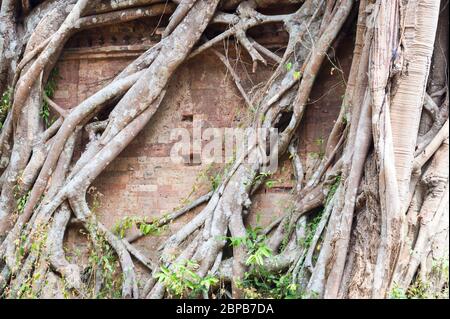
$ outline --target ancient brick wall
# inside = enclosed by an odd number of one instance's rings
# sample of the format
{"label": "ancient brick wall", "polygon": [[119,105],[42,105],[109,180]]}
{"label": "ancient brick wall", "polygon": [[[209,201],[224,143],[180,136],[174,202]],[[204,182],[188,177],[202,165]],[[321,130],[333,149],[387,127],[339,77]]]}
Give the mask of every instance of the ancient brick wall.
{"label": "ancient brick wall", "polygon": [[[158,217],[209,191],[211,187],[210,179],[221,167],[202,164],[176,164],[170,161],[170,130],[174,128],[187,128],[191,131],[194,121],[203,121],[204,127],[235,127],[245,125],[249,117],[249,111],[224,66],[213,53],[205,53],[185,63],[179,68],[167,87],[167,92],[160,108],[151,121],[132,143],[117,157],[97,179],[93,186],[93,193],[100,194],[100,206],[95,209],[102,223],[110,227],[126,216],[145,216],[149,218]],[[107,83],[131,61],[158,40],[157,20],[143,20],[117,26],[81,33],[70,40],[58,64],[59,75],[55,101],[65,108],[72,108]],[[353,40],[350,36],[342,42],[337,62],[326,62],[319,76],[299,132],[301,154],[308,167],[316,162],[339,111],[344,90],[346,74],[349,68]],[[270,178],[275,181],[272,187],[260,189],[254,197],[249,221],[255,222],[256,215],[260,215],[260,223],[265,226],[286,210],[291,197],[292,175],[289,159],[285,158],[280,163],[279,172]],[[251,65],[245,53],[241,52],[238,62],[232,60],[243,80],[245,88],[249,89],[267,78],[274,67],[270,65],[265,68],[260,66],[256,74],[251,74]],[[149,258],[159,243],[193,216],[195,211],[184,216],[171,225],[167,231],[157,237],[147,237],[135,243]],[[282,46],[286,36],[274,27],[271,34],[269,29],[258,41],[273,46]],[[79,229],[74,227],[68,238],[77,238]],[[84,244],[77,242],[78,251],[83,251]]]}

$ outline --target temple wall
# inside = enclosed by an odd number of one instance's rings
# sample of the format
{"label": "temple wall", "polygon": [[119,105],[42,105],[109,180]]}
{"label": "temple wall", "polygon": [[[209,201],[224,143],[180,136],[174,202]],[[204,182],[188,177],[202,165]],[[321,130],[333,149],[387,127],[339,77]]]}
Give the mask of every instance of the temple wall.
{"label": "temple wall", "polygon": [[[169,132],[175,128],[186,128],[191,131],[194,123],[202,122],[203,127],[240,127],[249,121],[251,114],[225,67],[213,53],[207,52],[184,63],[176,72],[167,87],[167,92],[159,110],[139,135],[107,168],[95,181],[91,193],[99,198],[100,204],[94,208],[101,221],[111,228],[125,216],[145,216],[150,219],[161,216],[211,190],[211,177],[220,170],[220,165],[211,165],[203,163],[175,164],[169,158],[172,145]],[[53,100],[65,108],[73,107],[105,85],[129,63],[159,40],[157,22],[153,20],[143,20],[117,26],[84,32],[77,35],[69,41],[58,64],[58,88]],[[353,38],[349,36],[341,41],[338,59],[339,64],[326,62],[317,80],[303,121],[299,130],[300,142],[299,146],[306,168],[311,167],[325,146],[327,136],[331,130],[340,108],[351,57]],[[279,162],[280,171],[270,178],[275,181],[270,188],[263,187],[255,194],[249,220],[254,224],[258,214],[261,225],[266,225],[288,209],[293,181],[290,161],[286,157]],[[251,63],[245,52],[240,52],[238,62],[232,60],[243,80],[243,85],[247,90],[268,78],[274,66],[260,66],[255,74],[251,74]],[[198,209],[175,221],[163,234],[156,237],[147,237],[136,242],[136,246],[151,258],[157,245],[192,217]],[[282,46],[286,35],[275,28],[267,31],[258,41],[271,47]],[[74,243],[79,235],[79,229],[73,226],[69,234],[69,242]],[[77,243],[78,249],[82,252],[84,243]],[[232,41],[227,46],[236,47]],[[88,136],[82,136],[85,143]]]}

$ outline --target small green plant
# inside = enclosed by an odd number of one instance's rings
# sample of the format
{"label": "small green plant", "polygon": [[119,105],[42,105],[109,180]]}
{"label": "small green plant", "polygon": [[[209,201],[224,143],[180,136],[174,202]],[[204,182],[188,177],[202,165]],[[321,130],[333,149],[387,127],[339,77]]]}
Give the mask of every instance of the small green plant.
{"label": "small green plant", "polygon": [[432,269],[431,276],[434,278],[440,278],[444,281],[444,286],[442,290],[438,292],[435,292],[434,297],[437,299],[448,299],[449,297],[449,261],[448,257],[443,257],[441,258],[433,259],[432,264]]}
{"label": "small green plant", "polygon": [[406,291],[397,285],[395,284],[391,290],[389,294],[389,298],[394,299],[427,299],[431,297],[428,292],[429,289],[427,284],[423,282],[419,279],[416,279],[412,285],[410,285]]}
{"label": "small green plant", "polygon": [[[249,248],[249,255],[245,263],[250,266],[255,265],[263,266],[264,259],[272,256],[272,252],[270,248],[265,244],[265,236],[262,236],[259,234],[255,233],[251,235],[251,244],[247,243],[247,247]],[[259,239],[262,237],[264,237],[264,240]]]}
{"label": "small green plant", "polygon": [[241,246],[241,245],[245,246],[248,252],[248,257],[245,263],[249,266],[258,265],[262,266],[265,258],[272,256],[272,252],[270,248],[265,244],[267,238],[262,232],[262,228],[258,226],[254,228],[248,228],[246,236],[242,237],[225,237],[222,239],[228,240],[231,246],[234,247]]}
{"label": "small green plant", "polygon": [[237,246],[244,245],[248,252],[248,256],[246,260],[246,265],[250,268],[244,275],[243,280],[238,283],[238,287],[242,289],[246,298],[272,298],[283,299],[298,298],[297,285],[292,283],[292,279],[290,274],[274,273],[268,270],[264,265],[264,259],[272,257],[273,253],[266,243],[267,237],[262,232],[262,228],[258,226],[256,227],[247,229],[247,234],[243,237],[226,237],[231,246]]}
{"label": "small green plant", "polygon": [[88,190],[87,194],[88,193],[90,197],[90,202],[89,200],[90,206],[89,204],[90,209],[93,214],[97,213],[98,209],[101,207],[102,203],[101,204],[101,199],[103,196],[103,194],[97,190],[97,188],[93,186],[91,186]]}
{"label": "small green plant", "polygon": [[246,298],[255,299],[292,299],[299,298],[298,289],[297,285],[292,283],[292,279],[290,274],[271,273],[264,268],[259,268],[245,273],[244,278],[238,285],[243,291]]}
{"label": "small green plant", "polygon": [[222,175],[220,174],[215,174],[215,175],[211,177],[210,182],[211,180],[211,185],[213,190],[217,190],[217,189],[220,185],[222,181]]}
{"label": "small green plant", "polygon": [[331,185],[329,189],[328,193],[326,197],[325,203],[325,207],[328,206],[328,205],[334,196],[341,182],[341,175],[337,175]]}
{"label": "small green plant", "polygon": [[167,225],[160,226],[159,220],[153,220],[149,222],[145,217],[126,216],[121,220],[115,224],[113,230],[119,237],[124,238],[126,234],[126,232],[134,226],[141,232],[141,234],[145,236],[150,235],[157,235],[164,231],[167,227]]}
{"label": "small green plant", "polygon": [[321,211],[309,222],[306,225],[305,236],[302,238],[300,238],[298,243],[300,247],[301,247],[306,250],[307,249],[311,246],[313,238],[315,234],[323,213],[323,211]]}
{"label": "small green plant", "polygon": [[43,119],[46,126],[48,127],[50,123],[50,119],[49,121],[50,115],[50,109],[48,104],[47,101],[44,101],[42,107],[40,114],[41,118]]}
{"label": "small green plant", "polygon": [[[253,180],[254,181],[248,182],[244,182],[244,185],[248,185],[252,186],[258,183],[271,176],[272,174],[272,172],[262,172],[258,174],[257,174]],[[270,188],[271,186],[272,188],[275,182],[274,180],[268,180],[268,185],[266,182],[266,186]]]}
{"label": "small green plant", "polygon": [[320,137],[314,140],[314,144],[318,146],[319,150],[320,151],[314,152],[315,151],[309,152],[307,154],[308,156],[313,159],[323,159],[324,155],[325,157],[324,143],[324,139]]}
{"label": "small green plant", "polygon": [[95,298],[105,299],[106,298],[120,298],[121,296],[122,277],[119,271],[119,263],[116,255],[114,251],[107,241],[103,233],[100,232],[93,228],[95,226],[89,226],[92,227],[90,234],[95,234],[94,246],[90,249],[89,256],[89,283],[95,283],[98,276],[102,279],[102,287],[98,294],[92,296]]}
{"label": "small green plant", "polygon": [[325,200],[325,204],[323,209],[317,213],[318,214],[314,217],[306,224],[305,235],[302,239],[301,237],[298,242],[299,246],[306,250],[311,246],[313,239],[318,227],[323,215],[324,210],[329,204],[336,192],[341,180],[341,175],[337,175],[334,180],[330,186]]}
{"label": "small green plant", "polygon": [[36,296],[32,288],[32,278],[28,277],[20,286],[18,292],[17,291],[17,296],[22,299],[36,299]]}
{"label": "small green plant", "polygon": [[344,125],[347,125],[348,123],[349,115],[346,111],[346,113],[344,113],[343,118],[342,120]]}
{"label": "small green plant", "polygon": [[153,221],[149,223],[145,222],[140,222],[139,225],[139,229],[141,233],[145,236],[150,235],[159,234],[166,229],[166,225],[164,226],[159,226],[159,225],[158,221]]}
{"label": "small green plant", "polygon": [[128,230],[132,228],[135,223],[134,217],[132,217],[126,216],[116,223],[114,227],[113,228],[113,232],[119,236],[120,238],[124,238],[127,231]]}
{"label": "small green plant", "polygon": [[[297,70],[293,71],[293,76],[295,80],[299,80],[302,75],[301,71],[300,70]],[[288,72],[292,70],[293,66],[294,66],[292,62],[287,62],[285,65],[286,72],[287,70]]]}
{"label": "small green plant", "polygon": [[12,94],[12,89],[8,87],[3,93],[0,100],[0,130],[3,126],[3,124],[6,118],[11,106]]}
{"label": "small green plant", "polygon": [[323,158],[325,154],[322,152],[308,152],[307,154],[313,159],[321,159]]}
{"label": "small green plant", "polygon": [[228,174],[229,170],[233,164],[235,159],[234,157],[229,160],[219,172],[213,172],[213,168],[210,165],[202,175],[201,177],[205,178],[210,182],[211,186],[211,187],[214,191],[218,189],[222,183],[224,178]]}
{"label": "small green plant", "polygon": [[407,297],[405,291],[401,288],[396,285],[391,289],[390,295],[389,293],[389,298],[392,299],[407,299]]}
{"label": "small green plant", "polygon": [[406,294],[409,300],[410,299],[427,299],[433,297],[430,293],[429,288],[430,288],[428,283],[424,282],[419,278],[417,278],[411,286],[407,289]]}
{"label": "small green plant", "polygon": [[324,143],[324,139],[322,137],[320,137],[318,138],[313,142],[318,146],[321,147]]}
{"label": "small green plant", "polygon": [[218,283],[218,279],[209,275],[203,278],[196,273],[199,266],[198,264],[190,260],[185,260],[185,261],[174,264],[170,267],[161,266],[160,271],[155,274],[155,278],[160,282],[165,284],[171,297],[180,298],[194,298],[198,296],[209,292],[210,287]]}
{"label": "small green plant", "polygon": [[[416,277],[406,290],[401,288],[395,283],[389,294],[390,299],[449,299],[448,288],[448,259],[443,258],[445,259],[433,260],[432,270],[428,278],[423,279]],[[436,278],[437,276],[443,279],[445,283],[444,287],[441,291],[437,291],[433,289],[431,284],[432,280]]]}
{"label": "small green plant", "polygon": [[19,214],[23,213],[23,211],[25,207],[29,197],[31,191],[29,191],[26,193],[17,200],[17,211]]}
{"label": "small green plant", "polygon": [[270,188],[274,187],[274,186],[276,182],[275,180],[269,180],[265,182],[265,184],[267,188]]}
{"label": "small green plant", "polygon": [[285,65],[286,70],[289,71],[291,70],[293,65],[292,62],[287,62]]}

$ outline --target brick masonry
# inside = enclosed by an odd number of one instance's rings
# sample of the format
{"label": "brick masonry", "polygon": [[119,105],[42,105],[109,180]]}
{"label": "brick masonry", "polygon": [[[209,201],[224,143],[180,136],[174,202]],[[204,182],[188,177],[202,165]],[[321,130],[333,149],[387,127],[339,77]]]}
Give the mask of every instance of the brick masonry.
{"label": "brick masonry", "polygon": [[[205,53],[183,64],[174,75],[167,88],[167,93],[159,110],[141,133],[107,168],[95,181],[93,188],[100,196],[101,205],[96,210],[101,221],[110,228],[125,216],[144,216],[152,219],[179,207],[187,200],[208,192],[210,188],[207,173],[221,170],[217,165],[212,168],[205,164],[191,165],[172,163],[169,158],[171,146],[169,135],[171,129],[180,127],[192,129],[193,121],[203,121],[205,127],[236,127],[246,122],[249,113],[234,83],[217,57],[210,53]],[[147,36],[147,30],[156,30],[155,20],[144,20],[103,29],[80,33],[70,40],[57,66],[59,71],[58,88],[55,95],[55,101],[67,109],[75,106],[107,83],[141,52],[158,40],[157,35]],[[350,61],[353,40],[350,35],[342,42],[337,61],[344,74],[329,62],[325,63],[317,80],[303,121],[299,130],[301,155],[308,168],[316,159],[314,154],[320,153],[339,111]],[[292,174],[289,160],[285,159],[280,162],[280,170],[271,178],[276,181],[273,187],[260,189],[253,199],[253,206],[247,222],[255,224],[257,214],[262,225],[266,225],[286,210],[291,196]],[[198,209],[175,221],[164,234],[139,240],[135,246],[153,259],[155,247],[194,215]],[[247,89],[269,77],[272,66],[259,67],[257,74],[251,74],[251,64],[243,51],[240,60],[236,65]],[[84,250],[86,243],[79,241],[79,230],[75,226],[69,233],[69,245],[76,245],[78,250]],[[274,45],[283,41],[286,36],[274,31],[273,37],[264,37],[260,41]]]}

